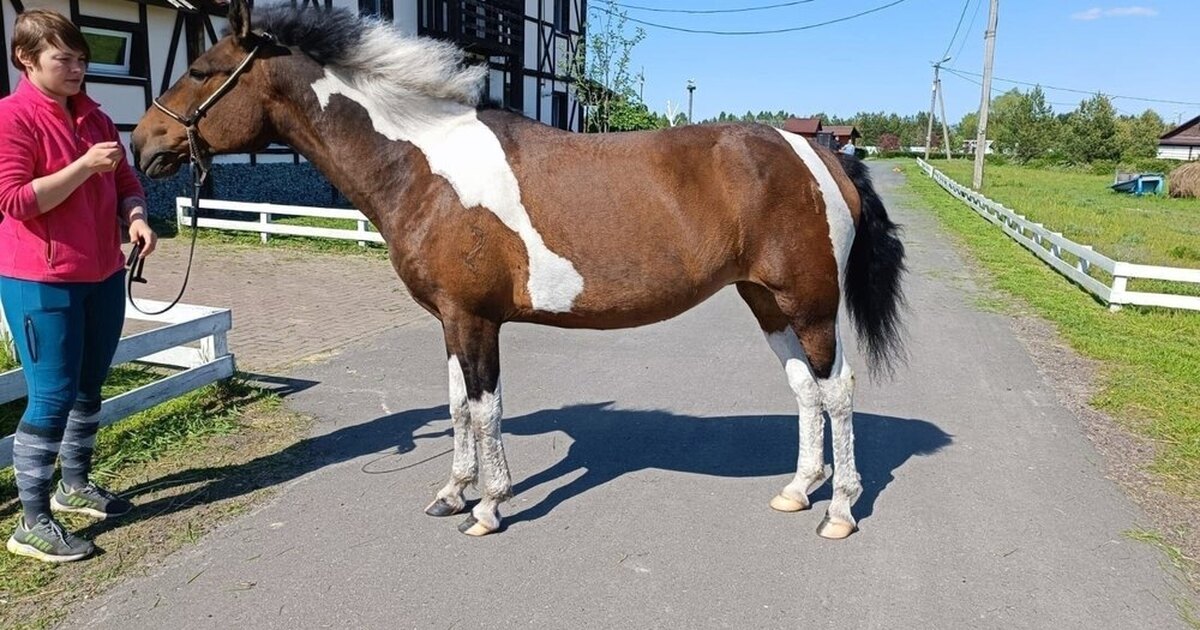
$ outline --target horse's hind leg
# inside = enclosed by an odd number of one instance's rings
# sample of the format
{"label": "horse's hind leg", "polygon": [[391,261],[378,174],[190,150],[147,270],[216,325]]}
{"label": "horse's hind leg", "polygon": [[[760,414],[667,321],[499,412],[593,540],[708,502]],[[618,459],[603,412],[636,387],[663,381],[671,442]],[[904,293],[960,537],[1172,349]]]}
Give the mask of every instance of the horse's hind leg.
{"label": "horse's hind leg", "polygon": [[[767,337],[768,342],[782,363],[799,405],[800,445],[796,476],[771,503],[772,508],[783,511],[797,511],[809,507],[807,496],[824,481],[822,408],[829,413],[834,447],[834,492],[828,512],[817,531],[822,537],[840,539],[850,535],[857,527],[850,509],[861,493],[861,485],[854,458],[852,417],[854,380],[852,371],[845,359],[836,328],[836,313],[806,312],[802,315],[788,315],[780,307],[773,294],[758,285],[739,283],[738,289],[753,311]],[[796,304],[789,303],[794,311]]]}
{"label": "horse's hind leg", "polygon": [[738,291],[751,308],[770,346],[784,367],[788,382],[796,397],[799,409],[799,446],[796,472],[793,479],[769,504],[778,511],[792,512],[806,509],[810,506],[807,496],[825,481],[823,462],[823,419],[821,413],[821,392],[809,366],[808,360],[791,325],[791,319],[781,311],[772,293],[759,285],[743,282],[737,285]]}
{"label": "horse's hind leg", "polygon": [[[511,480],[504,452],[501,434],[502,405],[501,401],[498,323],[469,315],[447,316],[443,310],[446,341],[450,362],[452,415],[455,419],[455,460],[450,481],[438,496],[432,507],[445,500],[450,507],[455,499],[461,502],[461,489],[474,480],[476,459],[482,476],[481,499],[459,529],[468,535],[481,536],[498,530],[500,526],[499,505],[512,495]],[[462,390],[455,390],[455,360],[459,366],[462,377]],[[462,417],[470,418],[464,423],[459,422]]]}

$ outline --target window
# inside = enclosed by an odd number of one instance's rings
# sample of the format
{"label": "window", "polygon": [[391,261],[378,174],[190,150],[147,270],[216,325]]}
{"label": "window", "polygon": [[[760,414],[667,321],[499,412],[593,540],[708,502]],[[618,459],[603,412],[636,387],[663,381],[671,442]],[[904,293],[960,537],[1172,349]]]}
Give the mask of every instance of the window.
{"label": "window", "polygon": [[555,30],[566,34],[570,30],[571,12],[571,4],[572,0],[555,0],[554,5],[554,20]]}
{"label": "window", "polygon": [[91,50],[91,55],[88,66],[88,73],[96,73],[122,75],[130,76],[133,33],[129,32],[83,26],[81,31]]}
{"label": "window", "polygon": [[373,15],[387,21],[394,21],[394,5],[393,0],[359,0],[358,4],[360,15]]}
{"label": "window", "polygon": [[567,94],[562,92],[554,92],[552,95],[551,109],[552,113],[552,126],[562,129],[568,129],[569,124],[568,103]]}

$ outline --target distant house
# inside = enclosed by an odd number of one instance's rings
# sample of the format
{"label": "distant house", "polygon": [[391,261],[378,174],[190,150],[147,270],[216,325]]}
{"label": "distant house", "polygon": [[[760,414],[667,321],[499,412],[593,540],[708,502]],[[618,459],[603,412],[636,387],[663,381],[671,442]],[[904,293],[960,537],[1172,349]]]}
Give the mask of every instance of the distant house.
{"label": "distant house", "polygon": [[859,144],[858,140],[862,137],[854,125],[833,125],[825,128],[832,134],[835,146],[840,147],[851,141],[858,147]]}
{"label": "distant house", "polygon": [[797,118],[793,117],[786,120],[783,127],[784,130],[815,140],[820,144],[834,151],[840,145],[835,144],[834,135],[832,131],[824,127],[820,118]]}
{"label": "distant house", "polygon": [[1161,159],[1196,160],[1200,158],[1200,116],[1197,116],[1160,137],[1158,144],[1157,157]]}

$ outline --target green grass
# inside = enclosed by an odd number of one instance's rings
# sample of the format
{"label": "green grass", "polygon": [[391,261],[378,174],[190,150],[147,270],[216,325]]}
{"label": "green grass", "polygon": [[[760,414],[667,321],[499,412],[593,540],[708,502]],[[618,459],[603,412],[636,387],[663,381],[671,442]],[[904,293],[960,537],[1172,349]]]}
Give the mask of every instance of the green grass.
{"label": "green grass", "polygon": [[[1163,266],[1200,268],[1200,200],[1150,196],[1137,197],[1113,192],[1108,188],[1114,176],[1066,170],[1041,170],[1011,165],[990,165],[986,166],[983,194],[1034,221],[1042,223],[1078,243],[1093,246],[1097,251],[1118,261]],[[932,165],[960,183],[969,185],[972,177],[972,162],[965,160],[944,160],[930,160]]]}
{"label": "green grass", "polygon": [[[1153,440],[1159,448],[1151,469],[1175,492],[1200,499],[1200,312],[1160,309],[1127,308],[1113,313],[923,175],[913,162],[901,162],[911,190],[948,230],[960,237],[990,275],[996,287],[1056,326],[1059,333],[1078,353],[1102,362],[1100,389],[1091,403],[1133,430]],[[1102,184],[1103,178],[1055,173],[1028,174],[1021,169],[988,166],[989,192],[1005,203],[1056,229],[1084,225],[1102,202],[1116,216],[1118,207],[1141,207],[1153,210],[1127,213],[1142,234],[1143,251],[1151,252],[1185,244],[1183,237],[1171,236],[1177,228],[1200,229],[1200,207],[1194,217],[1185,217],[1184,205],[1161,200],[1106,198],[1107,192],[1090,190],[1091,184]],[[1118,223],[1096,222],[1092,242],[1102,252],[1106,242],[1120,241]],[[1069,208],[1071,189],[1090,210]],[[946,171],[961,174],[968,166],[965,160]],[[1151,257],[1137,262],[1166,262],[1159,258]]]}

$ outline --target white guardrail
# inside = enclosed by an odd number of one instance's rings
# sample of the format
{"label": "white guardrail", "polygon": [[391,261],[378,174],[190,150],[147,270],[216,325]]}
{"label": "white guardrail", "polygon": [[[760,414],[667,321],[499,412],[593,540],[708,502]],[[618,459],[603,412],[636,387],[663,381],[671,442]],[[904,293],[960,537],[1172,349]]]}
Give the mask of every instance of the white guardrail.
{"label": "white guardrail", "polygon": [[[183,369],[161,379],[103,401],[100,416],[100,426],[106,426],[191,391],[232,376],[235,370],[234,356],[228,350],[227,334],[232,324],[231,311],[223,309],[177,303],[170,311],[161,315],[149,316],[127,307],[127,318],[165,324],[156,328],[124,337],[120,341],[112,362],[114,366],[131,361]],[[0,405],[26,397],[26,384],[22,368],[0,373]],[[11,466],[13,435],[0,439],[0,467]],[[148,311],[162,310],[168,303],[138,298],[136,304]],[[12,338],[0,312],[0,334],[6,341]],[[185,345],[198,341],[199,347]]]}
{"label": "white guardrail", "polygon": [[[1130,279],[1143,279],[1195,284],[1200,285],[1200,269],[1192,269],[1143,265],[1117,261],[1095,251],[1089,246],[1078,244],[1038,223],[1027,220],[1024,216],[956,182],[918,157],[917,163],[923,171],[942,187],[1060,272],[1115,309],[1123,305],[1137,305],[1200,310],[1200,297],[1165,293],[1153,293],[1126,290]],[[1088,273],[1093,266],[1112,275],[1111,285],[1107,285]],[[1064,251],[1075,258],[1074,262],[1064,259]]]}
{"label": "white guardrail", "polygon": [[[200,217],[197,222],[198,228],[210,228],[259,233],[264,244],[272,234],[336,239],[357,241],[360,246],[366,246],[367,242],[384,243],[382,235],[372,229],[368,219],[358,210],[229,201],[208,199],[199,199],[200,209],[229,211],[257,215],[257,221]],[[313,217],[356,221],[357,229],[344,229],[285,224],[272,222],[275,216],[290,216]],[[191,199],[186,197],[176,197],[176,215],[177,225],[182,228],[191,226]]]}

